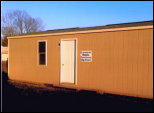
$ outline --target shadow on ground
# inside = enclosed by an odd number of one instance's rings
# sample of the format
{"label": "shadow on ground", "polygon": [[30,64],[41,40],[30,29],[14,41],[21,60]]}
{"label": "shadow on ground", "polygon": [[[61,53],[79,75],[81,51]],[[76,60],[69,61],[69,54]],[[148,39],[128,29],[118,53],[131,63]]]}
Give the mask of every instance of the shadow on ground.
{"label": "shadow on ground", "polygon": [[79,112],[109,112],[121,112],[125,111],[130,112],[153,112],[153,100],[140,99],[129,97],[123,97],[116,95],[111,95],[107,94],[101,95],[94,93],[96,92],[83,91],[79,91],[79,92],[72,90],[57,88],[44,88],[32,85],[28,85],[23,83],[22,84],[8,81],[7,74],[3,73],[3,76],[6,75],[3,78],[2,101],[2,111],[5,112],[70,112],[74,111]]}

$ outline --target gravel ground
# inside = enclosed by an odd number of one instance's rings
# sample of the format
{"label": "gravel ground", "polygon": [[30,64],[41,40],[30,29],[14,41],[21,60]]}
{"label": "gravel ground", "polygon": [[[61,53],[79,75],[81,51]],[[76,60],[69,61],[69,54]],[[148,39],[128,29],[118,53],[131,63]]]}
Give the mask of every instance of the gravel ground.
{"label": "gravel ground", "polygon": [[3,80],[2,101],[2,111],[5,112],[153,112],[153,100],[143,99],[128,97],[124,97],[116,95],[112,95],[108,94],[101,95],[94,92],[86,91],[79,91],[71,90],[63,88],[58,88],[50,86],[27,83],[24,82],[12,81]]}

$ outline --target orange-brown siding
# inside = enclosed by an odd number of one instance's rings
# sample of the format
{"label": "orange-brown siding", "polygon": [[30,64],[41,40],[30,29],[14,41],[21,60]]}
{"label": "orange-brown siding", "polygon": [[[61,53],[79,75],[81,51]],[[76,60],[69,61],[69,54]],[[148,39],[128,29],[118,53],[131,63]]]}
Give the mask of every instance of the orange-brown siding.
{"label": "orange-brown siding", "polygon": [[[153,29],[145,29],[143,30],[139,30],[119,31],[99,33],[76,34],[55,36],[49,36],[33,38],[9,39],[9,75],[10,79],[21,80],[33,82],[47,83],[50,84],[61,85],[65,87],[72,87],[82,89],[98,90],[110,93],[139,97],[149,98],[153,98]],[[59,44],[61,39],[70,39],[75,37],[77,40],[77,85],[66,85],[60,84],[60,48]],[[37,40],[47,40],[47,66],[37,66]],[[80,62],[80,51],[85,51],[90,49],[92,52],[92,62]]]}

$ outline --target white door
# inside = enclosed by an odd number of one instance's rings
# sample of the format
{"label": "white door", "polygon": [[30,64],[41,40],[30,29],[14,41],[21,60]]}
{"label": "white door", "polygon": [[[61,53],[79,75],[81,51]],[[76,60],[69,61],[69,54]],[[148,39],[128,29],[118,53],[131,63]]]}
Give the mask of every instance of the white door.
{"label": "white door", "polygon": [[75,71],[76,65],[76,40],[65,40],[61,41],[61,75],[60,79],[61,78],[60,82],[63,83],[71,83],[75,84],[75,73],[76,69]]}

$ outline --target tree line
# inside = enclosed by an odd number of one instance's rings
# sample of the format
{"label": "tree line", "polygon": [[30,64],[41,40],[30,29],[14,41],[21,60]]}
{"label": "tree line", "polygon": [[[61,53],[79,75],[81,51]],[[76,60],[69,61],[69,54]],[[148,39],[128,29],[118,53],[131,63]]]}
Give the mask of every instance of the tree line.
{"label": "tree line", "polygon": [[29,15],[25,10],[17,10],[11,11],[11,10],[7,12],[1,17],[2,21],[1,32],[3,33],[1,34],[2,44],[3,46],[7,46],[8,44],[7,36],[8,38],[8,36],[19,35],[27,33],[38,32],[43,30],[44,26],[42,20],[39,18],[34,18]]}

